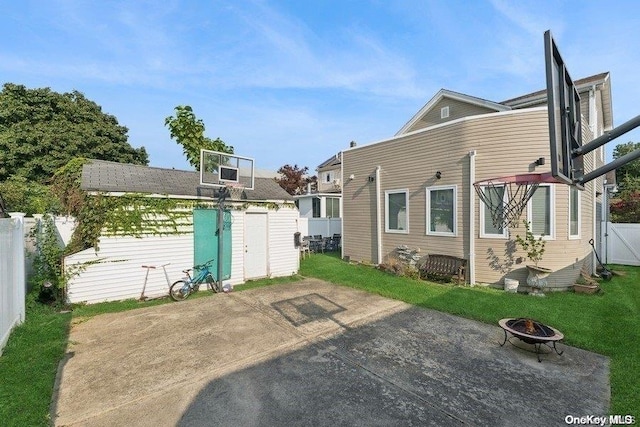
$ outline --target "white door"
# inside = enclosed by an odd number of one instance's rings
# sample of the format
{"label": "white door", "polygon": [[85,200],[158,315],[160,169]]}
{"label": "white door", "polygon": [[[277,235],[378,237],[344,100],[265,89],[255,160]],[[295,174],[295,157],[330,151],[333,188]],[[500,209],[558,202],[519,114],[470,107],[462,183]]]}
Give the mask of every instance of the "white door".
{"label": "white door", "polygon": [[245,252],[244,257],[245,275],[245,279],[250,279],[264,277],[268,276],[268,262],[267,233],[268,217],[266,213],[245,213],[244,248]]}

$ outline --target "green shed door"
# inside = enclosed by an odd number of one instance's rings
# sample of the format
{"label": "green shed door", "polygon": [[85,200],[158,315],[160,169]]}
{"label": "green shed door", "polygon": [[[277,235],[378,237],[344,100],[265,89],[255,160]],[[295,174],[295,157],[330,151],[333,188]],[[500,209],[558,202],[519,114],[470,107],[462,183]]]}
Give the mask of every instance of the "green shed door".
{"label": "green shed door", "polygon": [[[216,280],[218,280],[218,238],[217,227],[218,209],[195,209],[193,212],[194,236],[194,261],[195,265],[200,265],[212,259],[216,260],[212,265],[211,270]],[[224,211],[223,244],[222,258],[223,262],[222,276],[222,280],[226,280],[231,277],[232,251],[231,214],[229,210]]]}

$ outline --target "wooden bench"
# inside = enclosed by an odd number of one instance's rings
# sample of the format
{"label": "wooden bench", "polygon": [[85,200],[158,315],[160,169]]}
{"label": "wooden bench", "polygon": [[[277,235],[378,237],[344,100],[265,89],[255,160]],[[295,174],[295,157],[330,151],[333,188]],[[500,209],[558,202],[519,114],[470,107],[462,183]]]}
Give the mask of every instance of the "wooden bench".
{"label": "wooden bench", "polygon": [[453,256],[436,254],[430,254],[424,263],[420,268],[421,277],[426,278],[435,278],[438,280],[450,280],[455,277],[457,278],[458,285],[464,283],[467,260]]}

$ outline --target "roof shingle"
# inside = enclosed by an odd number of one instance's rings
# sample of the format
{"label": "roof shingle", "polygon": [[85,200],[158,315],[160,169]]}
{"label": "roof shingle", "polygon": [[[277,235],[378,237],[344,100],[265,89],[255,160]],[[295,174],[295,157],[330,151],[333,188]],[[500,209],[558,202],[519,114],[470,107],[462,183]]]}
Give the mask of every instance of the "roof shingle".
{"label": "roof shingle", "polygon": [[[151,194],[160,194],[170,196],[213,197],[215,190],[211,187],[201,186],[198,172],[144,166],[91,159],[83,167],[81,185],[81,189],[88,191],[119,192]],[[256,177],[254,183],[254,190],[245,190],[246,200],[261,201],[272,200],[292,201],[293,197],[278,185],[273,178],[262,178]]]}

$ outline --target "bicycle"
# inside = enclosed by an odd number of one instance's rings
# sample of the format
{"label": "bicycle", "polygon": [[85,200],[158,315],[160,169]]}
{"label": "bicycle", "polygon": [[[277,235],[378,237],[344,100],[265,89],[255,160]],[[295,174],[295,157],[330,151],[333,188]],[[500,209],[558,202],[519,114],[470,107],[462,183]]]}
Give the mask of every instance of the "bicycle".
{"label": "bicycle", "polygon": [[[197,265],[190,269],[184,270],[182,271],[187,275],[184,278],[173,283],[170,288],[169,293],[170,297],[175,301],[181,301],[187,298],[190,294],[199,290],[199,286],[203,283],[206,283],[208,289],[215,293],[220,292],[218,284],[214,279],[212,274],[209,268],[215,260],[213,259],[201,265]],[[193,279],[189,273],[194,270],[200,270]]]}

